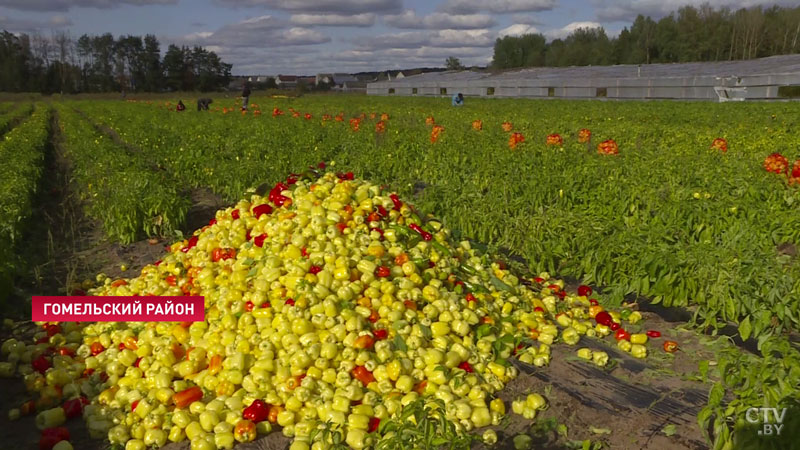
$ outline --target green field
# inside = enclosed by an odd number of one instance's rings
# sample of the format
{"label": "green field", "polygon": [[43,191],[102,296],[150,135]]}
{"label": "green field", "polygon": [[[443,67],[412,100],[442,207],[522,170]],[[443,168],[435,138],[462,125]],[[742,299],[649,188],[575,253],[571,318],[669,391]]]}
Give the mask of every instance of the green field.
{"label": "green field", "polygon": [[[0,122],[3,187],[0,197],[0,300],[10,317],[25,316],[29,295],[56,295],[94,288],[96,271],[110,266],[83,261],[68,271],[59,257],[59,231],[35,226],[40,217],[76,204],[76,213],[95,230],[89,238],[109,248],[147,249],[151,237],[168,244],[183,241],[204,223],[195,222],[198,199],[213,199],[212,211],[235,203],[323,160],[333,173],[353,172],[355,178],[384,186],[415,206],[420,217],[436,217],[452,234],[452,244],[466,239],[485,245],[487,255],[500,255],[519,276],[547,273],[563,278],[571,291],[579,284],[592,286],[600,303],[608,309],[638,309],[682,316],[684,335],[697,348],[656,363],[663,376],[695,381],[709,397],[691,427],[712,448],[786,448],[778,436],[771,441],[746,423],[745,410],[754,407],[791,407],[800,396],[800,263],[797,258],[800,241],[800,188],[790,180],[794,161],[800,158],[797,103],[723,103],[470,100],[461,108],[450,107],[447,99],[381,98],[330,95],[287,98],[255,98],[247,115],[236,110],[237,100],[217,98],[210,112],[174,111],[174,100],[100,101],[0,104]],[[776,151],[787,157],[789,175],[769,173],[764,167],[765,158]],[[618,144],[619,155],[598,155],[598,144],[611,138]],[[46,199],[54,173],[66,180],[53,199]],[[605,441],[603,434],[579,434],[580,438],[622,447],[622,441]],[[137,259],[130,267],[136,273],[156,259]],[[710,147],[716,137],[727,140],[727,152]],[[547,135],[560,134],[564,145],[547,145]],[[591,142],[579,143],[580,129],[591,130]],[[525,139],[513,149],[508,144],[513,132]],[[75,255],[82,242],[60,252]],[[30,230],[51,235],[49,244]],[[550,407],[557,420],[568,414]],[[107,271],[114,278],[136,275]],[[651,345],[650,353],[664,355],[660,348]],[[62,292],[41,292],[45,286]]]}

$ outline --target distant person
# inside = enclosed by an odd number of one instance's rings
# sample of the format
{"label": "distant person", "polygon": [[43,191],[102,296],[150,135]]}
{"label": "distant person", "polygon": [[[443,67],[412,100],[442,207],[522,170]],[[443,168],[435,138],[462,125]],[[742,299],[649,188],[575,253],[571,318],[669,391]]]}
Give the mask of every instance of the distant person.
{"label": "distant person", "polygon": [[460,93],[458,93],[452,97],[452,106],[463,106],[464,102],[464,99],[462,93],[458,92]]}
{"label": "distant person", "polygon": [[186,108],[182,101],[183,100],[179,100],[179,101],[176,107],[176,111],[184,111]]}
{"label": "distant person", "polygon": [[245,82],[243,86],[243,89],[241,97],[242,97],[242,111],[246,111],[249,103],[249,96],[251,95],[251,91],[249,82]]}
{"label": "distant person", "polygon": [[214,101],[210,98],[199,98],[197,102],[197,109],[198,111],[205,110],[209,110],[209,105]]}

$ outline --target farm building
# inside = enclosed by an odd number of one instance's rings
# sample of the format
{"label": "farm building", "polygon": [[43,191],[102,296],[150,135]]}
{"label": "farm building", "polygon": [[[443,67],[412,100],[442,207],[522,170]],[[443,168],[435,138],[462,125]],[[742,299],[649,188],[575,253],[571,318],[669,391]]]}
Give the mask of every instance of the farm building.
{"label": "farm building", "polygon": [[451,71],[426,73],[367,84],[367,94],[374,95],[451,96],[458,92],[474,97],[509,97],[586,99],[593,98],[620,99],[669,99],[722,101],[780,99],[800,97],[800,53],[751,60],[719,62],[550,68],[540,67],[500,72],[480,71]]}

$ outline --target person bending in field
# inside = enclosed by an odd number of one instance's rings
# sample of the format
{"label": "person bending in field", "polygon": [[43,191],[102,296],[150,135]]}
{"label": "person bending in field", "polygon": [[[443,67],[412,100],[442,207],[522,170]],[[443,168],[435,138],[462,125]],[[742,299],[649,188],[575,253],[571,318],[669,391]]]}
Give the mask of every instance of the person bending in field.
{"label": "person bending in field", "polygon": [[210,98],[199,98],[197,102],[197,109],[198,111],[205,110],[209,110],[209,105],[214,101]]}
{"label": "person bending in field", "polygon": [[460,93],[458,93],[452,97],[452,106],[463,106],[464,102],[464,99],[462,93],[458,92]]}
{"label": "person bending in field", "polygon": [[243,86],[243,90],[241,95],[242,99],[242,111],[246,111],[249,103],[249,97],[251,93],[250,85],[249,82],[245,82]]}
{"label": "person bending in field", "polygon": [[183,111],[186,109],[184,103],[183,105],[182,100],[179,100],[179,101],[176,107],[176,111]]}

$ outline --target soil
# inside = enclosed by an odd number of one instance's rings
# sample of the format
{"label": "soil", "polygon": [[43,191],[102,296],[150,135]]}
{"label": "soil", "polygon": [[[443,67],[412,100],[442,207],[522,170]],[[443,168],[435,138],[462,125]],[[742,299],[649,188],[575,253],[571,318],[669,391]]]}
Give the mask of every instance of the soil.
{"label": "soil", "polygon": [[[713,360],[714,352],[710,339],[679,327],[655,312],[644,312],[646,328],[660,330],[665,336],[647,345],[651,355],[639,361],[616,349],[610,336],[604,341],[583,338],[580,345],[606,351],[613,361],[603,370],[574,356],[577,347],[554,345],[550,366],[541,368],[519,364],[521,374],[499,394],[505,401],[509,419],[504,426],[496,427],[501,440],[492,448],[513,449],[512,437],[520,433],[535,433],[536,448],[574,448],[577,441],[590,440],[614,449],[707,449],[706,440],[696,421],[697,412],[705,405],[709,384],[699,381],[696,364],[702,360]],[[22,320],[28,315],[30,295],[65,295],[84,279],[93,280],[95,274],[102,272],[112,277],[133,276],[162,255],[166,241],[159,237],[155,246],[146,239],[124,246],[105,240],[101,225],[85,216],[79,194],[70,183],[68,161],[63,158],[58,128],[54,127],[53,145],[48,154],[42,192],[22,254],[36,255],[30,263],[29,276],[17,281],[16,301],[21,306],[16,315]],[[36,449],[39,434],[32,415],[12,423],[5,412],[29,399],[20,379],[0,379],[0,449]],[[208,190],[196,189],[190,192],[193,206],[188,215],[185,232],[203,226],[225,202]],[[545,395],[549,407],[532,422],[510,412],[511,401],[533,392]],[[98,439],[90,439],[82,421],[76,419],[67,423],[75,450],[105,450],[110,446]],[[277,432],[253,442],[236,446],[242,450],[280,450],[289,448],[289,440]],[[0,329],[0,341],[11,334],[32,333],[33,324],[21,320],[14,330]],[[679,341],[682,351],[667,355],[659,347],[664,338]],[[166,445],[165,450],[185,450],[190,447],[185,443]],[[555,424],[566,426],[566,432],[556,433]],[[128,266],[126,273],[119,268],[123,264]],[[480,443],[474,448],[486,448]]]}

